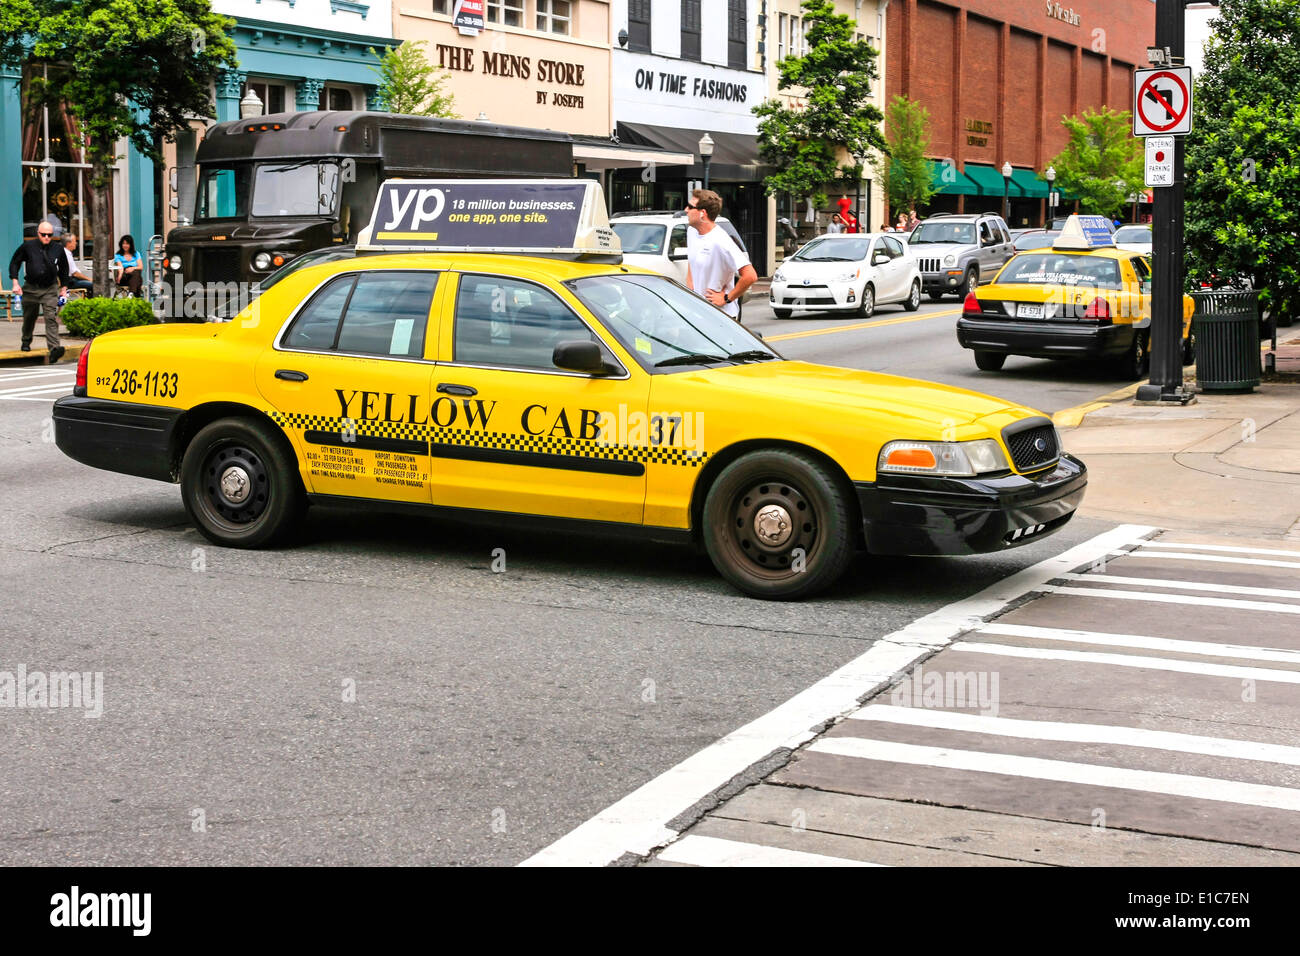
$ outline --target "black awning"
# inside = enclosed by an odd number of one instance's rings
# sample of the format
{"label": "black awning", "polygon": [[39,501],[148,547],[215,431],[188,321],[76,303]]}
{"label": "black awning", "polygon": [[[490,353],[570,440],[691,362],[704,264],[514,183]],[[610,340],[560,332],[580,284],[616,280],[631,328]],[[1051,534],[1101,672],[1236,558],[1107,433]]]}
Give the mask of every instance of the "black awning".
{"label": "black awning", "polygon": [[[714,142],[714,151],[710,166],[711,177],[718,180],[756,181],[763,179],[768,170],[759,162],[757,137],[752,135],[711,131],[707,131]],[[647,124],[617,122],[617,134],[621,143],[641,145],[691,154],[698,158],[698,142],[706,130],[675,127],[671,128]],[[701,178],[703,169],[702,163],[696,162],[685,174],[692,178]]]}

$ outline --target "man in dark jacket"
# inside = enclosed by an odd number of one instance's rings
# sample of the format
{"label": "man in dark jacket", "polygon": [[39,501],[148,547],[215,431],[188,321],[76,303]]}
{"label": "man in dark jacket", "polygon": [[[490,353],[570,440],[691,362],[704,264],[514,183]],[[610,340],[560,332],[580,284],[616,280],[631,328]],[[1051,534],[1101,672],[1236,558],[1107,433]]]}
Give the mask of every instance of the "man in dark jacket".
{"label": "man in dark jacket", "polygon": [[[52,240],[53,228],[48,221],[40,221],[37,227],[37,238],[25,241],[12,256],[9,269],[14,294],[23,296],[23,319],[21,345],[22,351],[29,351],[38,309],[45,313],[45,337],[51,364],[57,362],[65,352],[58,337],[58,297],[66,292],[68,277],[67,262],[62,250]],[[20,288],[18,277],[22,268],[26,268],[25,282]]]}

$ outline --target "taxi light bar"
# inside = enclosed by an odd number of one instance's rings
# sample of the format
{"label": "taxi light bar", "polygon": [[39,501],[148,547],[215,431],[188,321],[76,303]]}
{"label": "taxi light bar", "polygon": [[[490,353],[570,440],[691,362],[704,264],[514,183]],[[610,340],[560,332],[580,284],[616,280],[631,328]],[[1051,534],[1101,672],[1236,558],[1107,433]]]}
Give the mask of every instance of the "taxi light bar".
{"label": "taxi light bar", "polygon": [[1088,305],[1083,314],[1084,320],[1094,321],[1100,324],[1111,324],[1111,314],[1109,304],[1104,298],[1096,297]]}
{"label": "taxi light bar", "polygon": [[968,293],[965,299],[963,307],[963,317],[970,316],[977,316],[981,315],[983,310],[981,304],[974,293]]}

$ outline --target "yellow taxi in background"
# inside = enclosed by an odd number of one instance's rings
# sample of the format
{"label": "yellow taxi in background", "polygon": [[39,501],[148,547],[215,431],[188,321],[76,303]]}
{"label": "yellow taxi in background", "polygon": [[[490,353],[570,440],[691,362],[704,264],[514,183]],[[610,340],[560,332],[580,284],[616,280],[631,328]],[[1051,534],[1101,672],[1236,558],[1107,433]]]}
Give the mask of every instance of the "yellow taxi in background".
{"label": "yellow taxi in background", "polygon": [[200,533],[221,546],[252,548],[284,539],[309,503],[323,503],[602,530],[615,534],[702,543],[721,574],[740,590],[759,597],[790,599],[816,593],[838,580],[858,548],[881,554],[968,554],[999,551],[1050,534],[1070,520],[1084,495],[1087,469],[1060,447],[1051,419],[1033,410],[973,392],[893,376],[787,361],[746,328],[668,278],[622,265],[597,183],[577,182],[389,181],[381,187],[372,223],[359,239],[357,256],[310,266],[288,275],[230,322],[131,329],[102,335],[80,355],[75,392],[54,405],[55,439],[66,455],[96,467],[180,484],[183,502]]}
{"label": "yellow taxi in background", "polygon": [[[1151,324],[1151,268],[1148,256],[1117,248],[1105,217],[1073,215],[1050,247],[1019,252],[1000,270],[991,284],[967,296],[957,326],[958,342],[973,351],[977,368],[990,372],[1001,369],[1008,355],[1058,359],[1065,358],[1109,359],[1128,380],[1144,378],[1148,368]],[[1191,326],[1194,300],[1183,296],[1183,365],[1192,363],[1195,349]]]}

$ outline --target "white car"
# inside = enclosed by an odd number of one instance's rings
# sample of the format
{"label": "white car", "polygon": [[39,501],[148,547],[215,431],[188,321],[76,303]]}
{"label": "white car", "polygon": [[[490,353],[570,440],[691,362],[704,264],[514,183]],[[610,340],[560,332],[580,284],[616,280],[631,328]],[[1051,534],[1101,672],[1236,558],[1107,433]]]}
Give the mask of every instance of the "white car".
{"label": "white car", "polygon": [[[610,221],[611,227],[619,238],[625,264],[645,268],[685,284],[688,265],[686,251],[688,226],[684,214],[664,213],[638,213],[634,214],[616,214]],[[734,227],[726,217],[719,217],[717,223],[744,251],[745,245]]]}
{"label": "white car", "polygon": [[895,236],[882,233],[828,234],[810,241],[793,256],[785,259],[771,279],[770,303],[777,318],[788,318],[794,310],[825,312],[851,312],[861,317],[870,316],[879,304],[901,303],[910,312],[920,307],[922,284],[917,261],[910,249]]}
{"label": "white car", "polygon": [[1112,238],[1117,248],[1150,256],[1152,249],[1152,229],[1150,225],[1140,224],[1125,225],[1116,230]]}

